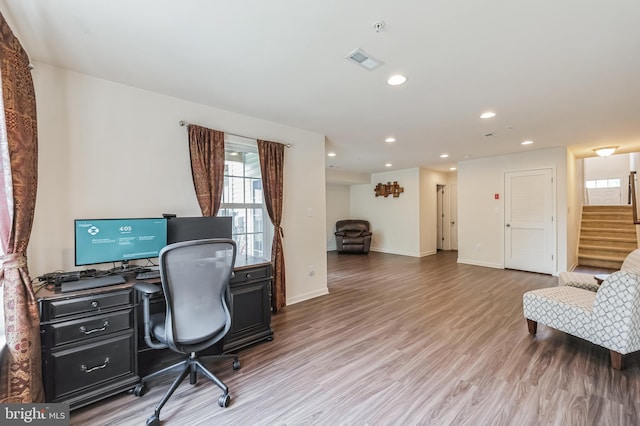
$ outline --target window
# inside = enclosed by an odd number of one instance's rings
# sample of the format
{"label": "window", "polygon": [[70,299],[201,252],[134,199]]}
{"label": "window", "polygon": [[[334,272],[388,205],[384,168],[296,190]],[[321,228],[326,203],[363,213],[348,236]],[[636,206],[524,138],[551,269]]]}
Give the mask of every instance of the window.
{"label": "window", "polygon": [[587,189],[602,188],[619,188],[621,185],[621,179],[598,179],[596,180],[588,180],[585,182],[585,186]]}
{"label": "window", "polygon": [[237,245],[237,256],[251,256],[269,259],[273,232],[273,228],[264,204],[259,158],[256,145],[249,146],[232,142],[225,139],[225,161],[224,188],[219,216],[231,216],[233,225],[232,233]]}

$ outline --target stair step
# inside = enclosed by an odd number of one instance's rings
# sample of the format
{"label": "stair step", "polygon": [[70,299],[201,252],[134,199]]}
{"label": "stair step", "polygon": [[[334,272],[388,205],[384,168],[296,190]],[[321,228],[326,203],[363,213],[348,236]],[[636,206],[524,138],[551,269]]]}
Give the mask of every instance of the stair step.
{"label": "stair step", "polygon": [[583,212],[586,211],[625,211],[629,210],[629,212],[632,208],[632,206],[630,205],[587,205],[583,206]]}
{"label": "stair step", "polygon": [[618,270],[622,267],[622,261],[603,260],[595,258],[591,258],[579,256],[579,266],[585,266]]}
{"label": "stair step", "polygon": [[611,212],[583,212],[582,215],[582,219],[597,220],[608,220],[613,218],[623,220],[621,219],[628,220],[629,222],[633,222],[633,214],[630,212],[621,213]]}
{"label": "stair step", "polygon": [[588,236],[591,233],[602,233],[602,236],[611,236],[611,234],[625,235],[632,236],[636,234],[635,229],[606,228],[582,227],[581,230],[582,233],[587,233]]}
{"label": "stair step", "polygon": [[637,239],[634,233],[634,237],[628,236],[630,237],[622,237],[600,236],[581,236],[580,240],[595,240],[600,242],[623,243],[630,243],[637,244]]}
{"label": "stair step", "polygon": [[624,220],[606,219],[597,219],[599,220],[586,219],[582,218],[582,226],[589,227],[596,227],[600,228],[605,227],[616,228],[631,229],[635,229],[635,224],[631,221]]}
{"label": "stair step", "polygon": [[630,253],[635,248],[629,249],[625,247],[615,246],[592,245],[588,245],[580,244],[579,247],[579,254],[583,252],[581,250],[600,251],[604,252],[604,254],[613,252],[618,253],[624,253],[626,258],[626,255]]}

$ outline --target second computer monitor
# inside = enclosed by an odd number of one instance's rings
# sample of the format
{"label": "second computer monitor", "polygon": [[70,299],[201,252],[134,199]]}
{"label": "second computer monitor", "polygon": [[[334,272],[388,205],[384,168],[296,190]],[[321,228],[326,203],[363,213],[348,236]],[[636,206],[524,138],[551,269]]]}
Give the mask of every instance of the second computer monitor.
{"label": "second computer monitor", "polygon": [[178,217],[167,219],[167,244],[178,242],[202,239],[219,238],[232,238],[232,217],[228,216],[218,216],[214,217]]}

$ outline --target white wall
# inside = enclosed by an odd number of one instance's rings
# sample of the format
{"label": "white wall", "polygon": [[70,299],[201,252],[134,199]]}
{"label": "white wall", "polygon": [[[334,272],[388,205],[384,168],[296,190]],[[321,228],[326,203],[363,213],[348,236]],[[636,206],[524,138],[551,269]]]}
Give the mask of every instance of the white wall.
{"label": "white wall", "polygon": [[183,215],[200,215],[191,177],[186,128],[178,126],[180,120],[250,137],[289,143],[293,146],[286,150],[283,222],[288,304],[327,293],[325,228],[326,222],[324,136],[306,131],[210,107],[64,70],[42,63],[36,63],[33,73],[37,104],[39,140],[39,184],[34,224],[28,251],[30,273],[34,277],[46,272],[75,269],[73,251],[73,218],[159,216],[165,211]]}
{"label": "white wall", "polygon": [[334,233],[335,231],[335,225],[338,220],[347,219],[351,219],[350,204],[350,188],[348,185],[340,184],[334,184],[328,183],[326,186],[327,209],[326,218],[326,247],[327,251],[337,250],[337,247]]}
{"label": "white wall", "polygon": [[583,173],[584,159],[576,159],[574,155],[569,151],[567,155],[567,263],[567,270],[573,270],[578,264],[578,248],[581,224],[582,207],[584,183]]}
{"label": "white wall", "polygon": [[[372,234],[371,250],[394,254],[413,256],[420,256],[420,183],[419,168],[371,174],[371,183],[363,185],[351,185],[351,217],[370,220]],[[377,183],[395,182],[405,189],[398,197],[375,197],[374,189]]]}
{"label": "white wall", "polygon": [[[630,154],[619,154],[606,157],[592,157],[584,159],[584,180],[606,179],[619,178],[622,186],[619,189],[619,195],[616,195],[617,204],[627,204],[628,198],[628,177],[632,168],[632,158]],[[585,204],[590,204],[587,196]],[[591,204],[597,204],[594,199]]]}
{"label": "white wall", "polygon": [[[342,203],[343,191],[327,186],[328,226],[334,227],[335,222],[328,217],[339,214],[346,218],[357,218],[370,220],[373,234],[371,250],[376,251],[418,257],[437,253],[437,184],[455,186],[456,182],[456,173],[446,173],[424,168],[409,169],[372,174],[370,183],[350,186],[349,191],[351,198],[350,211],[343,212],[335,203]],[[389,197],[375,197],[374,190],[377,183],[395,182],[404,188],[404,192],[397,198]],[[335,249],[335,239],[332,246],[328,243],[328,250]]]}
{"label": "white wall", "polygon": [[[556,271],[567,271],[567,196],[567,149],[563,147],[526,152],[515,154],[463,161],[458,164],[458,247],[459,253],[458,262],[500,268],[504,268],[504,176],[506,172],[550,168],[554,169],[556,190],[555,211],[557,241],[556,248]],[[499,194],[500,198],[496,200],[493,194]]]}

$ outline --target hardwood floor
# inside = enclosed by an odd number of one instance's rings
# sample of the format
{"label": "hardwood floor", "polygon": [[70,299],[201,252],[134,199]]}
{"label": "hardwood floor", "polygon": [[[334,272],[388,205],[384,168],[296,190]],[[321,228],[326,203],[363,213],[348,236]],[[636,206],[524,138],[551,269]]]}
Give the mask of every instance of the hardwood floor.
{"label": "hardwood floor", "polygon": [[[640,356],[629,356],[626,369],[620,372],[610,368],[608,350],[540,325],[536,337],[529,335],[522,311],[522,294],[528,290],[556,285],[556,276],[456,264],[457,252],[441,252],[433,256],[415,258],[371,252],[367,255],[339,255],[332,251],[328,255],[330,294],[284,308],[273,317],[274,340],[240,351],[242,369],[233,372],[230,364],[211,365],[214,372],[229,386],[233,401],[227,409],[218,407],[219,388],[202,378],[194,388],[185,381],[162,410],[160,417],[166,425],[546,425],[640,425]],[[71,425],[141,425],[150,414],[173,376],[170,372],[165,379],[151,381],[148,393],[141,398],[125,393],[71,413]]]}

